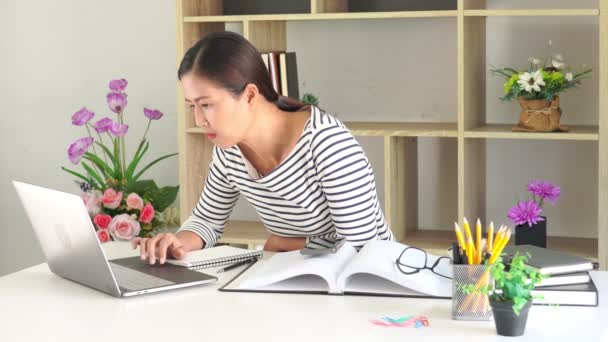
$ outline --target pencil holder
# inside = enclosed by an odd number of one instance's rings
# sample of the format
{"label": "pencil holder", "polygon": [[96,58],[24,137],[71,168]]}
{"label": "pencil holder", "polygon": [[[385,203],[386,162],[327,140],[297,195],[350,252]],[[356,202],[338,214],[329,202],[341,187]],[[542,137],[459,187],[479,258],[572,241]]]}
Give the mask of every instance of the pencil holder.
{"label": "pencil holder", "polygon": [[[452,319],[457,320],[482,321],[490,321],[493,316],[489,302],[488,294],[483,294],[478,290],[494,281],[489,272],[484,265],[470,265],[466,264],[458,265],[453,265],[452,298]],[[463,292],[463,287],[474,284],[476,290],[468,294]]]}

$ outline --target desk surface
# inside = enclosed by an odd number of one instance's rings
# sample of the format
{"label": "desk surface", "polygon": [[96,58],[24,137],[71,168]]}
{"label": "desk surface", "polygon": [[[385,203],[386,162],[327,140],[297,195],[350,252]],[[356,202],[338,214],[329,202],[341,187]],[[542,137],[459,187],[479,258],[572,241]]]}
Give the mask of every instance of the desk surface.
{"label": "desk surface", "polygon": [[[61,278],[51,273],[45,263],[0,278],[0,340],[5,341],[175,341],[209,341],[218,337],[230,341],[382,341],[407,341],[411,338],[422,338],[426,341],[466,341],[512,341],[496,334],[493,322],[467,322],[451,320],[450,300],[346,296],[248,293],[224,293],[216,290],[240,270],[236,270],[221,274],[219,282],[200,287],[125,299],[116,298]],[[517,341],[608,341],[608,301],[604,297],[598,308],[578,307],[532,307],[525,335]],[[427,315],[431,327],[413,328],[380,327],[370,324],[369,320],[385,316],[400,317],[408,315]],[[124,243],[112,243],[105,246],[109,259],[136,254]],[[601,292],[608,293],[608,272],[593,272],[592,276]]]}

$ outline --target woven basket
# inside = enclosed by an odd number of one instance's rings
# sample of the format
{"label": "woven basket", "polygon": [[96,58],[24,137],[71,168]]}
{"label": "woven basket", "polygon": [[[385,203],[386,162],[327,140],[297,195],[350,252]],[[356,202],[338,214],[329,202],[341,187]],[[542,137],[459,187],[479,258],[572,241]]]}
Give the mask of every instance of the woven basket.
{"label": "woven basket", "polygon": [[560,125],[561,109],[559,96],[556,96],[553,101],[543,100],[527,100],[521,97],[517,98],[522,109],[520,113],[518,124],[513,127],[512,131],[529,132],[563,132],[568,131],[568,127]]}

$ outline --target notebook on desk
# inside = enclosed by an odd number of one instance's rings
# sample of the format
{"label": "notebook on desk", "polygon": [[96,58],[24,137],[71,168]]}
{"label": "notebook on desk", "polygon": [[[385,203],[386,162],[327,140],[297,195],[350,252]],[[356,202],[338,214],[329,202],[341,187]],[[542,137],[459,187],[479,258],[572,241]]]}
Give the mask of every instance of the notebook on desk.
{"label": "notebook on desk", "polygon": [[262,257],[264,251],[253,251],[251,250],[225,245],[189,252],[184,259],[167,259],[166,262],[174,265],[186,267],[190,269],[199,269],[212,268],[236,263],[244,260]]}
{"label": "notebook on desk", "polygon": [[[343,295],[366,295],[441,298],[450,299],[452,294],[452,281],[426,270],[408,275],[402,273],[396,265],[396,260],[407,246],[396,242],[377,240],[368,243],[358,253],[352,246],[345,244],[334,254],[315,256],[304,256],[298,251],[279,253],[254,263],[221,288],[220,291],[250,292],[309,293]],[[438,257],[429,254],[427,264],[431,266]],[[445,273],[451,274],[451,266],[447,263]]]}

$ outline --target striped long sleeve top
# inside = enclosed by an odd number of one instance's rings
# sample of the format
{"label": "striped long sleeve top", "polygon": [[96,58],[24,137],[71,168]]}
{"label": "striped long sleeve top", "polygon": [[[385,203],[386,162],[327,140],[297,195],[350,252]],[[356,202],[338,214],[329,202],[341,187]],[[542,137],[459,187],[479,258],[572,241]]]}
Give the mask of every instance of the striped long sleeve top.
{"label": "striped long sleeve top", "polygon": [[236,145],[226,149],[214,148],[210,169],[202,194],[191,215],[180,229],[194,232],[203,239],[206,248],[213,246],[223,234],[225,225],[240,195],[244,196],[256,210],[266,228],[273,234],[288,237],[307,237],[307,248],[329,248],[341,239],[359,249],[368,241],[379,239],[394,240],[391,230],[386,221],[378,200],[373,170],[361,146],[340,120],[312,105],[310,116],[296,145],[287,158],[268,174],[261,177]]}

